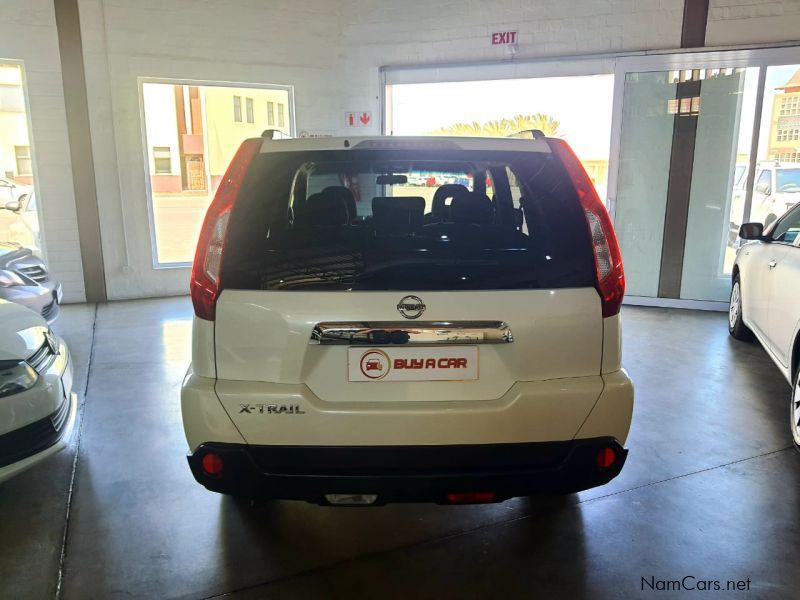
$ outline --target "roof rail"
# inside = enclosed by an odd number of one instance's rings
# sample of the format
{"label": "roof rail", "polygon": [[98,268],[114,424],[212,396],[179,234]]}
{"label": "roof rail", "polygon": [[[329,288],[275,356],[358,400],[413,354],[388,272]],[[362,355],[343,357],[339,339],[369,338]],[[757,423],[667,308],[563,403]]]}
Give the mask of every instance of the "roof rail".
{"label": "roof rail", "polygon": [[526,130],[522,130],[512,134],[511,134],[506,137],[513,138],[520,138],[527,139],[528,136],[535,140],[542,139],[546,137],[543,131],[536,129],[530,129]]}

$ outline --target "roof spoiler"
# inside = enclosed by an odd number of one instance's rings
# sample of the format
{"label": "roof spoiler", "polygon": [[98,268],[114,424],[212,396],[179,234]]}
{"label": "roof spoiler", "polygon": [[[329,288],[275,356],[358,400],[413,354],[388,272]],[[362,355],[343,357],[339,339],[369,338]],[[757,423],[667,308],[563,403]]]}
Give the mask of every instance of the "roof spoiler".
{"label": "roof spoiler", "polygon": [[262,132],[261,137],[268,140],[293,139],[292,136],[287,134],[280,130],[276,129],[266,129]]}
{"label": "roof spoiler", "polygon": [[535,140],[544,139],[546,136],[542,130],[536,129],[529,129],[527,130],[522,130],[512,134],[511,134],[506,137],[513,138],[521,138],[526,139],[530,137]]}

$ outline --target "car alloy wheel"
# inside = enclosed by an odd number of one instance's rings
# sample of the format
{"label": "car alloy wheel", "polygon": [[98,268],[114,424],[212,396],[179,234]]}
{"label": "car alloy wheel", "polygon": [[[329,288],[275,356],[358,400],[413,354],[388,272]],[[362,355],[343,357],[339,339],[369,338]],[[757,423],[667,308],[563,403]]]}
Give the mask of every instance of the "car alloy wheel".
{"label": "car alloy wheel", "polygon": [[739,318],[740,306],[740,283],[738,280],[734,282],[730,298],[729,313],[729,327],[732,331],[735,327]]}
{"label": "car alloy wheel", "polygon": [[795,444],[800,448],[800,368],[798,368],[794,378],[794,383],[792,389],[792,397],[790,407],[790,414],[792,433]]}

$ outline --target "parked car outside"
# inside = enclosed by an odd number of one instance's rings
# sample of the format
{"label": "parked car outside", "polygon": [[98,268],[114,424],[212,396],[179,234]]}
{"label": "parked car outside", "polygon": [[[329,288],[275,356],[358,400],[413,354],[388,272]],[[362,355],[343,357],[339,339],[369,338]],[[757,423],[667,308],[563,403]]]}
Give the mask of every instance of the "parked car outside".
{"label": "parked car outside", "polygon": [[[775,161],[759,162],[756,169],[749,221],[762,223],[767,228],[787,211],[800,201],[800,163],[782,163]],[[747,178],[743,165],[736,165],[731,214],[731,230],[730,242],[733,246],[737,241],[741,218],[744,212]]]}
{"label": "parked car outside", "polygon": [[17,183],[10,179],[6,178],[0,178],[0,207],[5,207],[11,210],[15,210],[15,206],[24,201],[27,196],[33,191],[33,186]]}
{"label": "parked car outside", "polygon": [[0,298],[25,306],[43,317],[47,322],[51,323],[57,318],[63,294],[61,284],[51,276],[43,260],[36,256],[31,250],[12,243],[0,242]]}
{"label": "parked car outside", "polygon": [[[623,467],[633,404],[633,385],[621,365],[620,308],[625,286],[620,252],[608,213],[576,156],[562,139],[378,138],[312,140],[246,140],[239,149],[205,217],[191,277],[194,314],[192,363],[182,386],[182,411],[192,473],[209,490],[249,498],[297,499],[333,505],[427,501],[450,504],[493,502],[543,492],[569,493],[608,483]],[[431,204],[394,181],[424,169],[437,173],[438,188]],[[361,184],[359,201],[346,188],[318,190],[334,175],[340,182],[356,176]],[[473,173],[473,190],[454,182],[465,172]],[[486,178],[494,182],[489,199]]]}
{"label": "parked car outside", "polygon": [[42,317],[19,305],[0,299],[0,483],[35,465],[66,447],[74,428],[77,409],[76,395],[72,391],[73,368],[66,343],[51,331]]}
{"label": "parked car outside", "polygon": [[789,411],[790,425],[795,444],[800,445],[800,203],[765,229],[762,223],[747,223],[742,226],[740,236],[745,242],[738,251],[733,270],[729,314],[729,332],[736,339],[747,341],[757,338],[792,388]]}
{"label": "parked car outside", "polygon": [[19,203],[19,209],[13,213],[18,217],[12,221],[8,227],[7,240],[1,240],[19,244],[21,246],[31,249],[34,254],[41,255],[42,247],[40,233],[40,228],[38,214],[38,204],[35,191],[31,191],[26,198],[22,199]]}

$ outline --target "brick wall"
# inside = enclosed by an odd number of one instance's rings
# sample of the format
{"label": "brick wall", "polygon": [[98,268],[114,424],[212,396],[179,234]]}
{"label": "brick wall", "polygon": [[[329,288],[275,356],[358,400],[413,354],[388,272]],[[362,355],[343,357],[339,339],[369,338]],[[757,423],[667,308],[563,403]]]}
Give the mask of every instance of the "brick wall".
{"label": "brick wall", "polygon": [[706,39],[706,45],[730,45],[767,43],[800,40],[800,0],[775,1],[771,0],[710,0],[708,25]]}
{"label": "brick wall", "polygon": [[0,59],[11,59],[23,61],[27,85],[32,137],[31,143],[37,177],[36,186],[47,260],[53,273],[64,285],[65,302],[77,302],[85,299],[72,180],[57,35],[52,0],[3,0],[0,24]]}

